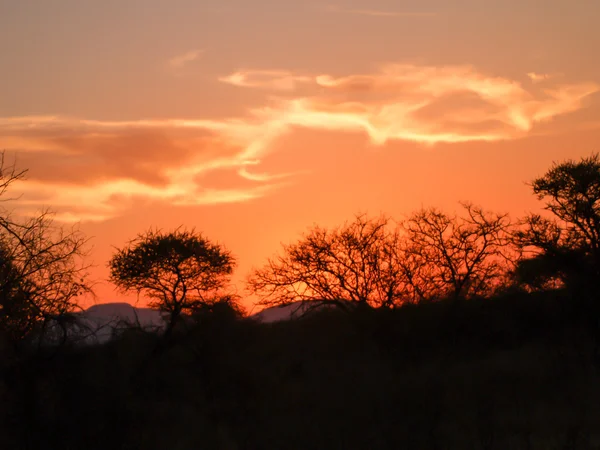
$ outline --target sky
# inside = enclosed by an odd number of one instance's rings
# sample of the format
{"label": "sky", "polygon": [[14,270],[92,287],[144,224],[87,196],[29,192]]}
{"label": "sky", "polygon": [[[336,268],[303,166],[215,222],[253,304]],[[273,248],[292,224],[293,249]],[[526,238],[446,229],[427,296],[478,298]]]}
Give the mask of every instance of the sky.
{"label": "sky", "polygon": [[600,3],[596,0],[413,0],[347,0],[334,3],[284,0],[0,0],[0,147],[29,173],[26,180],[12,187],[22,195],[13,207],[25,215],[49,206],[64,224],[77,223],[90,238],[97,302],[137,301],[114,290],[107,281],[107,263],[114,251],[148,228],[192,227],[231,250],[239,262],[233,279],[242,295],[245,276],[313,225],[337,226],[357,213],[386,214],[398,219],[423,206],[434,206],[452,213],[463,200],[517,217],[541,207],[526,184],[556,161],[587,156],[600,150],[600,65],[598,61]]}

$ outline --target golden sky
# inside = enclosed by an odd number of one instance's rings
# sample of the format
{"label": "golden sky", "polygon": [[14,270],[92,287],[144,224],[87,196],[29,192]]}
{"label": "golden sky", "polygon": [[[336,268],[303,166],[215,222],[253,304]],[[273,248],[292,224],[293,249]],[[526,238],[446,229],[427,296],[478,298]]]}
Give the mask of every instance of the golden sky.
{"label": "golden sky", "polygon": [[[237,281],[313,223],[332,227],[360,212],[387,213],[398,218],[422,206],[436,206],[452,211],[460,200],[469,200],[491,209],[519,215],[539,207],[525,183],[559,160],[584,156],[600,150],[600,65],[598,61],[600,3],[596,0],[458,0],[301,2],[288,0],[213,0],[0,0],[0,148],[17,157],[19,167],[30,169],[28,180],[19,185],[19,211],[29,212],[50,205],[64,222],[81,222],[82,230],[93,237],[94,276],[101,280],[107,276],[106,264],[113,250],[149,227],[174,228],[182,224],[203,231],[209,238],[224,243],[238,258]],[[99,301],[125,300],[107,283],[98,286]]]}

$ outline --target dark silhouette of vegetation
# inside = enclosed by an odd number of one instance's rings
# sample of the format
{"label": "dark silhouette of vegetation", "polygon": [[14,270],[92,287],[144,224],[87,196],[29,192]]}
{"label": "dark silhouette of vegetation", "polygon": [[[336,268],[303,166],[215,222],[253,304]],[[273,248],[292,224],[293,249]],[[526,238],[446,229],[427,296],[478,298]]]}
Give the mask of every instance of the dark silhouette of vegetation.
{"label": "dark silhouette of vegetation", "polygon": [[[1,208],[0,213],[0,330],[13,344],[35,335],[44,335],[50,321],[62,325],[67,318],[68,314],[78,309],[77,299],[84,294],[92,293],[91,284],[87,279],[88,266],[84,262],[87,240],[76,228],[66,229],[53,223],[51,212],[44,211],[32,217],[26,218],[15,218],[7,208]],[[0,158],[0,196],[5,202],[11,199],[5,197],[13,183],[24,178],[26,171],[17,171],[15,167],[6,165],[3,152]],[[63,334],[57,338],[63,339],[67,336]]]}
{"label": "dark silhouette of vegetation", "polygon": [[579,283],[583,280],[600,280],[600,157],[595,154],[578,162],[572,160],[556,164],[543,176],[534,180],[532,186],[534,192],[540,200],[545,201],[545,209],[551,213],[552,217],[545,217],[538,214],[530,215],[523,220],[523,227],[515,233],[517,245],[529,253],[530,257],[522,262],[518,272],[523,282],[535,288],[544,288],[571,283]]}
{"label": "dark silhouette of vegetation", "polygon": [[262,305],[269,306],[290,303],[300,300],[305,301],[317,300],[320,304],[327,303],[346,309],[357,306],[384,307],[388,308],[396,306],[402,299],[401,291],[405,283],[398,247],[399,237],[398,230],[391,226],[390,220],[384,217],[372,219],[364,215],[359,215],[352,221],[330,231],[317,226],[312,229],[297,243],[284,246],[283,255],[270,259],[265,267],[254,271],[247,282],[251,292],[260,296]]}
{"label": "dark silhouette of vegetation", "polygon": [[165,333],[169,336],[183,313],[192,313],[200,307],[219,301],[235,265],[234,259],[229,252],[219,245],[211,243],[198,232],[178,229],[172,232],[150,231],[140,235],[129,243],[127,247],[117,251],[110,261],[110,279],[117,287],[126,292],[131,291],[146,295],[151,301],[149,305],[169,314],[169,324]]}
{"label": "dark silhouette of vegetation", "polygon": [[413,214],[402,224],[407,237],[402,243],[402,261],[418,301],[446,298],[456,299],[477,296],[490,295],[506,284],[507,275],[514,265],[518,256],[510,246],[511,224],[508,215],[485,212],[482,208],[464,202],[465,216],[449,215],[434,208],[423,209]]}
{"label": "dark silhouette of vegetation", "polygon": [[[268,449],[360,449],[591,450],[600,448],[600,295],[598,290],[599,157],[558,163],[531,184],[535,194],[545,201],[550,215],[531,215],[518,221],[465,203],[462,214],[448,214],[433,208],[419,210],[398,224],[386,217],[370,218],[363,215],[331,231],[315,226],[296,243],[285,246],[282,254],[251,274],[248,287],[268,306],[304,301],[341,307],[317,309],[297,320],[263,323],[244,314],[237,297],[224,290],[235,263],[229,252],[193,231],[147,232],[116,253],[111,262],[111,279],[122,289],[145,294],[155,307],[171,314],[171,333],[180,337],[161,347],[165,337],[133,327],[103,345],[65,346],[50,359],[42,352],[23,353],[18,359],[0,338],[0,447],[11,449]],[[26,329],[19,322],[28,318],[30,279],[22,278],[22,260],[13,256],[16,241],[6,240],[0,246],[1,330]],[[187,328],[173,325],[189,317]]]}
{"label": "dark silhouette of vegetation", "polygon": [[266,266],[253,272],[248,281],[249,292],[260,295],[262,305],[268,306],[288,304],[299,301],[317,301],[316,305],[329,303],[346,309],[352,305],[393,308],[403,304],[447,298],[457,299],[491,294],[505,285],[509,273],[514,267],[519,255],[510,245],[511,223],[507,215],[488,213],[478,207],[464,203],[465,217],[449,215],[434,208],[419,210],[399,225],[393,225],[390,219],[383,217],[373,219],[361,214],[352,222],[331,230],[315,227],[294,244],[284,246],[283,255],[269,260]]}

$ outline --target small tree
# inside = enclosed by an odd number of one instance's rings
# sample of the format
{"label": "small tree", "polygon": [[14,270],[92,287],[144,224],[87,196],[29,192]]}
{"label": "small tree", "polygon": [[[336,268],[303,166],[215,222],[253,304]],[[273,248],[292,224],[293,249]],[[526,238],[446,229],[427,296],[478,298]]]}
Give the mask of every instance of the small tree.
{"label": "small tree", "polygon": [[284,246],[283,254],[268,261],[265,267],[253,271],[248,280],[247,286],[250,292],[260,297],[259,304],[266,306],[283,305],[298,301],[315,301],[332,304],[343,308],[359,305],[377,307],[393,307],[401,302],[404,283],[402,268],[398,260],[397,250],[399,237],[396,228],[390,228],[390,220],[384,217],[371,219],[363,215],[357,215],[354,221],[330,230],[314,227],[297,243]]}
{"label": "small tree", "polygon": [[422,301],[449,297],[455,299],[488,294],[502,286],[512,265],[513,257],[509,243],[510,221],[507,215],[489,213],[468,203],[464,203],[465,216],[448,215],[434,208],[423,209],[414,213],[403,224],[405,235],[402,245],[403,261],[408,280]]}
{"label": "small tree", "polygon": [[116,252],[109,263],[110,271],[110,280],[120,289],[125,292],[134,291],[151,299],[149,305],[169,314],[170,319],[167,329],[167,336],[171,333],[174,326],[183,313],[191,313],[200,308],[218,300],[220,292],[228,282],[235,265],[233,256],[220,245],[214,244],[193,230],[189,231],[179,229],[172,232],[150,231],[140,235],[124,248]]}

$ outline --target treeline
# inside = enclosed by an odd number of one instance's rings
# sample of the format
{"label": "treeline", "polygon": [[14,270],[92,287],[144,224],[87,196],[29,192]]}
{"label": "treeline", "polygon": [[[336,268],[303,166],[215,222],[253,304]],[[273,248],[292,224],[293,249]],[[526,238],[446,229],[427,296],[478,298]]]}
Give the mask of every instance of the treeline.
{"label": "treeline", "polygon": [[[81,295],[93,292],[85,261],[87,240],[78,230],[57,226],[47,212],[25,220],[4,209],[0,215],[0,431],[6,448],[232,448],[497,449],[591,449],[600,447],[600,306],[600,156],[595,155],[576,161],[559,162],[530,184],[546,212],[515,219],[465,202],[456,215],[428,207],[399,220],[361,215],[333,230],[316,226],[248,276],[246,288],[264,307],[311,302],[315,309],[302,319],[265,325],[246,318],[239,298],[229,281],[237,263],[228,250],[193,229],[146,230],[115,253],[109,263],[111,280],[120,290],[141,294],[168,317],[166,331],[154,334],[135,327],[103,346],[75,347],[67,336]],[[26,175],[2,161],[0,195],[5,199],[11,184]],[[42,339],[52,323],[53,345]]]}
{"label": "treeline", "polygon": [[[407,304],[446,300],[458,301],[478,297],[489,297],[508,290],[523,290],[528,292],[566,287],[586,292],[600,276],[600,160],[597,154],[577,162],[569,161],[556,164],[545,174],[531,183],[535,195],[543,202],[547,213],[512,219],[506,214],[493,213],[468,203],[462,203],[462,214],[449,214],[435,208],[425,208],[398,222],[384,216],[373,218],[361,214],[338,228],[326,229],[316,226],[248,277],[246,289],[260,298],[260,306],[271,306],[303,301],[316,301],[350,309],[356,307],[397,308]],[[48,211],[27,220],[15,220],[6,208],[0,213],[0,269],[1,283],[0,322],[4,337],[16,343],[38,333],[50,319],[62,323],[78,308],[77,297],[93,291],[84,262],[86,239],[76,229],[66,230],[54,224]],[[181,317],[224,301],[240,313],[239,298],[230,291],[230,278],[236,263],[230,252],[194,230],[180,228],[170,232],[149,229],[114,254],[110,262],[110,280],[123,291],[144,294],[152,306],[169,314],[168,335]],[[0,195],[5,197],[12,183],[24,177],[26,171],[18,171],[14,166],[6,167],[2,157]]]}

